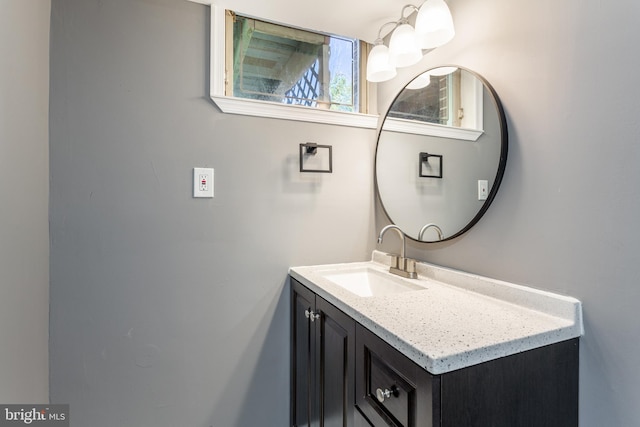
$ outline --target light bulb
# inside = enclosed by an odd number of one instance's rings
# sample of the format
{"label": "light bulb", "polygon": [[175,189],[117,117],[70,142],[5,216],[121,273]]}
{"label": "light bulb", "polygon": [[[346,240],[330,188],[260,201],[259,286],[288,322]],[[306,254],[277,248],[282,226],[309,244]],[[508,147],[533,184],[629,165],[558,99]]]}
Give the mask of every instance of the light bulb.
{"label": "light bulb", "polygon": [[439,67],[429,71],[429,74],[433,76],[444,76],[452,73],[458,70],[458,67]]}
{"label": "light bulb", "polygon": [[416,64],[422,57],[422,52],[418,44],[415,32],[412,26],[405,21],[393,31],[389,44],[389,51],[392,59],[395,63],[396,67],[406,67]]}
{"label": "light bulb", "polygon": [[388,80],[396,76],[397,72],[389,53],[389,49],[383,44],[381,40],[377,40],[376,44],[369,54],[367,62],[367,80],[373,82],[380,82]]}
{"label": "light bulb", "polygon": [[432,49],[444,45],[454,37],[455,33],[452,16],[447,4],[442,0],[427,0],[420,8],[416,18],[415,29],[416,34],[422,49]]}
{"label": "light bulb", "polygon": [[424,72],[426,73],[423,73],[418,76],[408,84],[407,83],[406,89],[414,90],[421,89],[427,87],[430,83],[430,76],[429,72]]}

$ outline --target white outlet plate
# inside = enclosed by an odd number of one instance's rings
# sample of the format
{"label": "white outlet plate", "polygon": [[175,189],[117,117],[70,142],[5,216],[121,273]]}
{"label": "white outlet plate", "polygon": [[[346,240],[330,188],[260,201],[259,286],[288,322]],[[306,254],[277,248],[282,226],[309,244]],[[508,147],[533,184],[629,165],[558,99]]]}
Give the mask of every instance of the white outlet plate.
{"label": "white outlet plate", "polygon": [[214,168],[193,168],[193,198],[214,198]]}

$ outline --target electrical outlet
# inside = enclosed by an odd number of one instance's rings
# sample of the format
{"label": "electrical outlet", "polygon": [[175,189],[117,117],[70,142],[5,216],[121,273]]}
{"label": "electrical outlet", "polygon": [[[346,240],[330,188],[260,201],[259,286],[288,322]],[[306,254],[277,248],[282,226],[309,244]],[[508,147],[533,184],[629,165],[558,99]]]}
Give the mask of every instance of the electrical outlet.
{"label": "electrical outlet", "polygon": [[209,185],[209,179],[207,174],[199,174],[198,182],[199,186],[199,190],[200,192],[204,192],[208,191]]}
{"label": "electrical outlet", "polygon": [[214,168],[193,168],[193,198],[214,198]]}

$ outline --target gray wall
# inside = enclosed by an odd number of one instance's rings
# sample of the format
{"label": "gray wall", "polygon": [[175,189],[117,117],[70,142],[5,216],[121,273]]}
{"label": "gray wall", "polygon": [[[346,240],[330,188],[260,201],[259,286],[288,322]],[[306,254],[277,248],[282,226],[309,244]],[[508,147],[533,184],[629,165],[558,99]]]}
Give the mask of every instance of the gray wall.
{"label": "gray wall", "polygon": [[[505,107],[510,135],[510,150],[504,182],[488,213],[468,234],[451,243],[408,248],[411,256],[459,269],[575,296],[583,301],[586,334],[581,342],[580,426],[633,426],[640,421],[640,370],[637,365],[640,352],[640,323],[637,316],[637,304],[640,299],[640,190],[640,128],[638,124],[640,115],[640,62],[638,54],[640,3],[628,0],[608,4],[594,0],[547,1],[533,2],[503,0],[471,1],[451,0],[457,33],[454,42],[429,54],[413,73],[440,63],[457,63],[483,74],[497,91]],[[386,93],[379,94],[382,104],[396,88],[387,86]],[[379,225],[386,221],[379,209],[376,216]],[[409,71],[401,79],[409,80]]]}
{"label": "gray wall", "polygon": [[0,15],[0,195],[2,199],[0,203],[0,403],[48,403],[49,241],[48,234],[49,157],[48,152],[49,44],[50,0],[3,0]]}
{"label": "gray wall", "polygon": [[[179,427],[285,426],[289,415],[289,318],[286,279],[288,266],[368,259],[373,248],[373,158],[376,131],[221,114],[208,99],[208,7],[181,0],[54,0],[52,4],[51,67],[51,402],[71,403],[72,423],[76,427],[121,426]],[[309,141],[334,145],[334,174],[299,174],[297,144]],[[192,199],[192,168],[198,166],[215,168],[215,199]]]}

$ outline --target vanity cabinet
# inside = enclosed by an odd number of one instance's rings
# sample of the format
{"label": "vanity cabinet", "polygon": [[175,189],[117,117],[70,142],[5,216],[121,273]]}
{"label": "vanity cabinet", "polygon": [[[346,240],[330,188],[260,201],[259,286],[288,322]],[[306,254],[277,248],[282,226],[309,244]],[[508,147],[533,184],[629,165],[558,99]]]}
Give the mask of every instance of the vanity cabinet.
{"label": "vanity cabinet", "polygon": [[332,305],[293,279],[291,279],[291,299],[292,303],[291,318],[292,331],[291,374],[291,422],[293,427],[350,427],[354,426],[355,358],[355,321]]}
{"label": "vanity cabinet", "polygon": [[366,328],[292,278],[292,426],[417,427],[578,427],[578,404],[579,340],[575,338],[437,375],[428,372]]}

